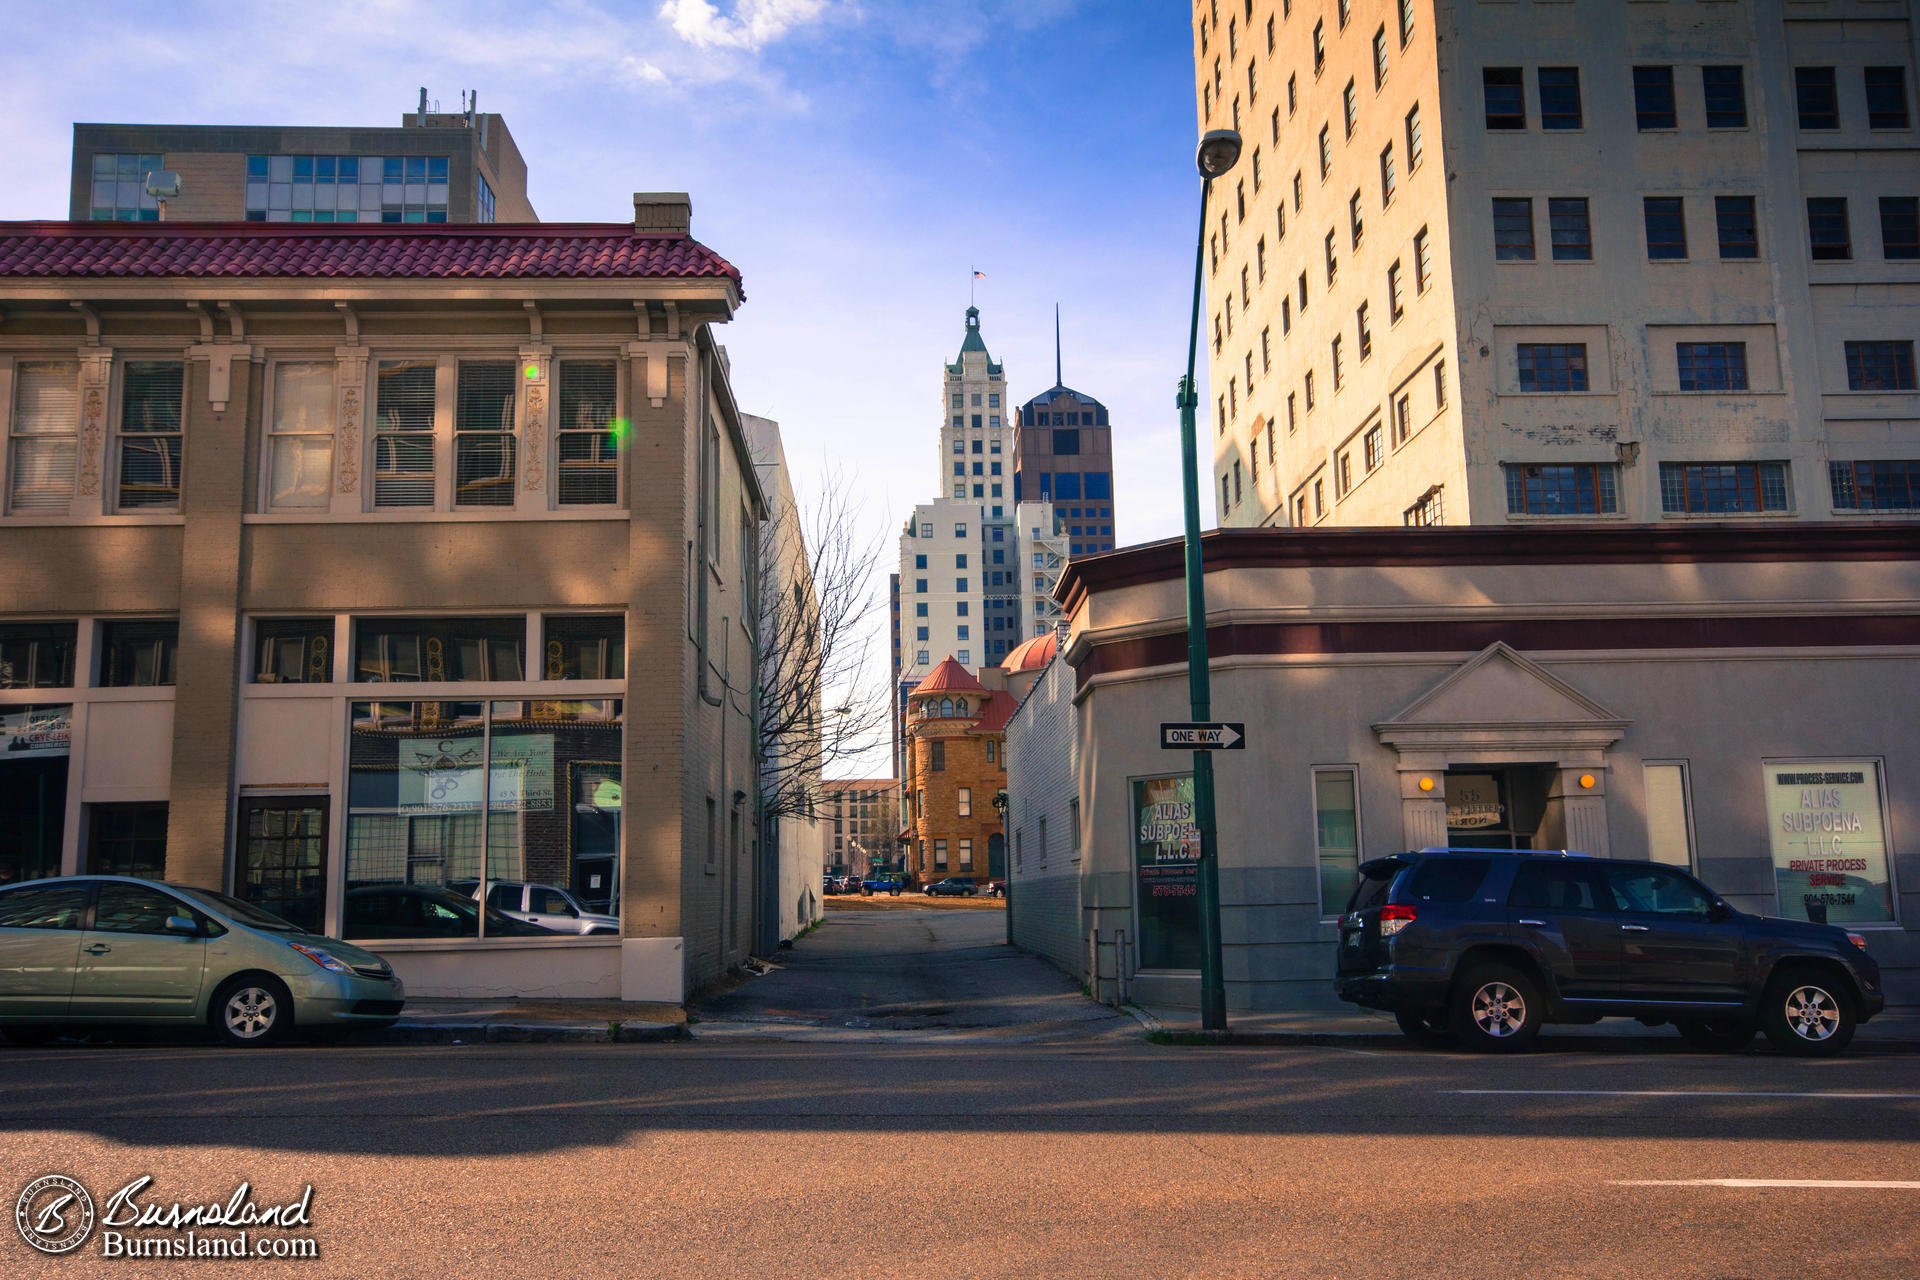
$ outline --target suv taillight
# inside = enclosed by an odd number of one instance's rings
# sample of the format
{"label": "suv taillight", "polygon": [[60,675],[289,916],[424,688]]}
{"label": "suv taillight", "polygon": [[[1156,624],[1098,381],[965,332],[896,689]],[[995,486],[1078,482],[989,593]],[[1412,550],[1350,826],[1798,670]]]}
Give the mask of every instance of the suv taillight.
{"label": "suv taillight", "polygon": [[1389,938],[1397,934],[1416,919],[1416,907],[1411,904],[1390,904],[1382,907],[1380,919],[1380,933],[1383,938]]}
{"label": "suv taillight", "polygon": [[1863,951],[1867,951],[1867,940],[1864,935],[1857,933],[1848,933],[1847,937],[1852,945]]}

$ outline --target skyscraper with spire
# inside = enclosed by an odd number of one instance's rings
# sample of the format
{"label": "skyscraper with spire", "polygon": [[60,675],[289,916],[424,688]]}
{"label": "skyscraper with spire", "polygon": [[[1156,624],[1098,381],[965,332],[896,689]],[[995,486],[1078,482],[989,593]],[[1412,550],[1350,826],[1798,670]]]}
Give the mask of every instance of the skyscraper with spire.
{"label": "skyscraper with spire", "polygon": [[1059,314],[1056,306],[1056,380],[1054,386],[1020,406],[1015,415],[1014,458],[1014,491],[1017,501],[1050,501],[1058,518],[1070,556],[1112,550],[1116,545],[1111,431],[1107,408],[1091,397],[1067,387],[1063,382]]}

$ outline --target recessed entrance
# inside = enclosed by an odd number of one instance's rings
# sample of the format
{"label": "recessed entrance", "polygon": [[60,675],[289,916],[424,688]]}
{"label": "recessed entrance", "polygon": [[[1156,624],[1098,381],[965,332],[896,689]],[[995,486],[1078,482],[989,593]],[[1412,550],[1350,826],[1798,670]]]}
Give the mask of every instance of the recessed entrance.
{"label": "recessed entrance", "polygon": [[1464,765],[1448,769],[1444,779],[1447,814],[1447,844],[1455,846],[1502,849],[1525,849],[1545,847],[1537,841],[1549,824],[1550,788],[1557,769],[1551,763],[1496,765]]}

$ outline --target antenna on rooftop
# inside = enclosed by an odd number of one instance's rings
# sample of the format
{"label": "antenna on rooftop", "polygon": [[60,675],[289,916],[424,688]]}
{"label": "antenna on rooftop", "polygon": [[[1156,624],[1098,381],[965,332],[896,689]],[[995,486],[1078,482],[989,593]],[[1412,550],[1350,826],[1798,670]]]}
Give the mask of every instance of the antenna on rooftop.
{"label": "antenna on rooftop", "polygon": [[1056,386],[1063,386],[1061,355],[1060,316],[1060,307],[1056,302]]}
{"label": "antenna on rooftop", "polygon": [[164,221],[166,217],[167,200],[178,196],[182,187],[181,178],[177,173],[163,169],[147,171],[144,175],[144,188],[146,193],[156,199],[158,206],[158,220]]}
{"label": "antenna on rooftop", "polygon": [[423,85],[420,90],[416,122],[418,127],[425,127],[428,103],[428,91]]}

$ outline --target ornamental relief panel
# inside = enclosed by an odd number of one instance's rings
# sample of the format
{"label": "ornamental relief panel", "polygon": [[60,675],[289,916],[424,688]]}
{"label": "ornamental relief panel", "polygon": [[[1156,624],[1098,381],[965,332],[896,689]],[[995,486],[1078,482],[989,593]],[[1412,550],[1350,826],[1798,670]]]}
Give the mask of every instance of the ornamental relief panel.
{"label": "ornamental relief panel", "polygon": [[545,409],[546,391],[543,383],[528,387],[525,433],[525,488],[530,492],[540,491],[543,486],[543,462],[545,454]]}

